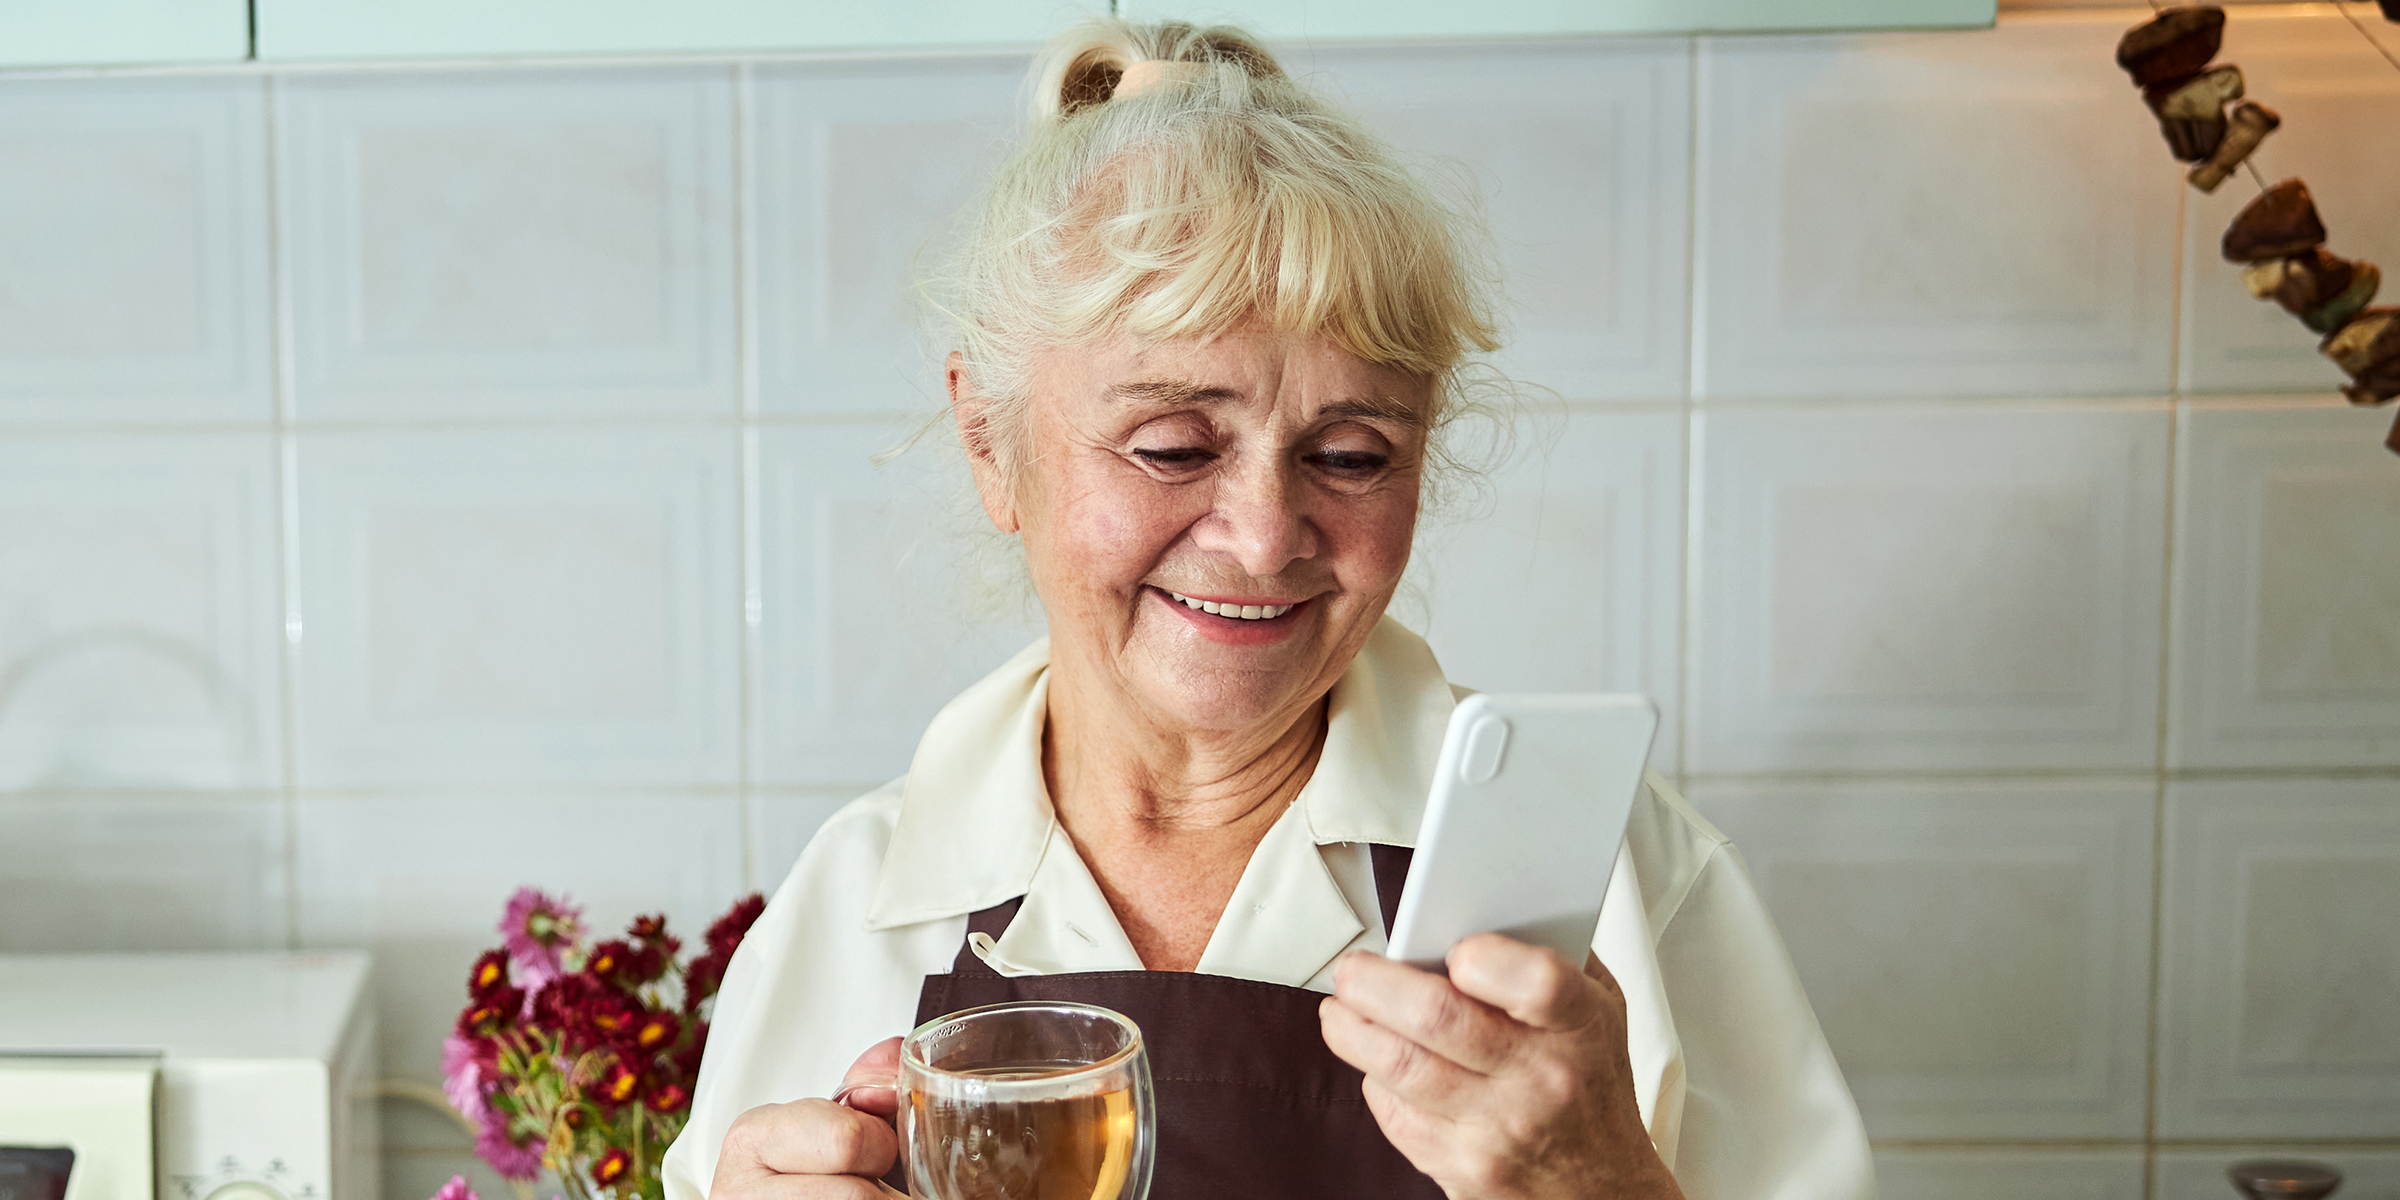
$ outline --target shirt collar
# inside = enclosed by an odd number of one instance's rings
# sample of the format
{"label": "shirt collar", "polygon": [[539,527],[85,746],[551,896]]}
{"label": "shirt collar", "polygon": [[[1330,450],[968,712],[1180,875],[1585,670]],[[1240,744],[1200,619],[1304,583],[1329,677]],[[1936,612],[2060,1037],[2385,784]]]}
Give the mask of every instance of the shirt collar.
{"label": "shirt collar", "polygon": [[[1046,710],[1049,643],[1043,638],[955,698],[929,724],[904,782],[901,811],[878,878],[866,928],[876,931],[978,911],[1030,892],[1046,852],[1072,849],[1056,824],[1041,773],[1041,737]],[[1455,696],[1425,641],[1386,616],[1331,691],[1326,740],[1317,767],[1293,804],[1313,843],[1364,842],[1412,847]]]}

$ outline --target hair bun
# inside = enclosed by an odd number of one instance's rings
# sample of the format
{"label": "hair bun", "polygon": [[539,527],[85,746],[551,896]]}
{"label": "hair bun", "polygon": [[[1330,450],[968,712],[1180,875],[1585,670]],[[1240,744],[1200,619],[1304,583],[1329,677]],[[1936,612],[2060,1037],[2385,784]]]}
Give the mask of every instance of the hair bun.
{"label": "hair bun", "polygon": [[1134,23],[1115,18],[1095,18],[1068,29],[1050,42],[1036,61],[1034,110],[1037,119],[1060,120],[1115,98],[1129,69],[1144,62],[1238,66],[1249,79],[1281,79],[1285,74],[1272,55],[1239,30],[1226,27],[1201,27],[1181,22]]}

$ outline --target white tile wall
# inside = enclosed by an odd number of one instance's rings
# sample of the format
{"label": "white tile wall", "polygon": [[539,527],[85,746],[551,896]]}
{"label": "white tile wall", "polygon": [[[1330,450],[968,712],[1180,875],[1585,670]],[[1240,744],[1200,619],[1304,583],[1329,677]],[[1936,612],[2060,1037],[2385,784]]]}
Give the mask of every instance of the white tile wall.
{"label": "white tile wall", "polygon": [[0,441],[0,789],[153,786],[207,788],[272,786],[282,778],[275,467],[270,434],[34,436]]}
{"label": "white tile wall", "polygon": [[[2177,171],[2110,51],[2145,6],[2008,16],[1993,33],[1293,48],[1286,61],[1482,201],[1511,281],[1511,376],[1558,393],[1563,418],[1529,421],[1480,521],[1427,530],[1401,614],[1475,687],[1646,689],[1668,710],[1659,750],[1749,853],[1870,1120],[1889,1196],[2226,1197],[2224,1160],[2275,1148],[2356,1165],[2348,1195],[2400,1200],[2400,969],[2387,928],[2400,908],[2397,465],[2378,447],[2390,415],[2337,409],[2306,333],[2244,292],[2213,246],[2246,181],[2179,210]],[[826,814],[904,768],[928,716],[1042,625],[970,551],[982,523],[945,453],[869,465],[940,397],[907,290],[1018,118],[1017,58],[931,57],[559,67],[294,69],[0,81],[0,913],[0,950],[363,944],[377,952],[387,1065],[420,1081],[509,889],[528,881],[576,893],[606,925],[658,906],[693,930],[746,886],[774,887]],[[2236,14],[2225,53],[2286,116],[2261,169],[2311,180],[2340,250],[2400,268],[2376,133],[2400,91],[2331,9],[2255,4]],[[386,1108],[388,1200],[421,1200],[467,1160],[435,1112]]]}
{"label": "white tile wall", "polygon": [[1509,346],[1497,362],[1512,377],[1554,389],[1571,400],[1679,399],[1684,395],[1688,363],[1688,220],[1690,44],[1678,39],[1619,39],[1532,46],[1324,51],[1292,64],[1302,77],[1357,106],[1378,131],[1425,164],[1435,179],[1479,199],[1507,279]]}
{"label": "white tile wall", "polygon": [[[2291,6],[2232,11],[2221,60],[2242,66],[2248,95],[2280,113],[2284,123],[2252,156],[2261,177],[2270,182],[2296,176],[2305,179],[2329,232],[2328,249],[2344,257],[2374,262],[2387,272],[2380,304],[2400,293],[2400,227],[2391,198],[2400,190],[2400,165],[2384,154],[2357,153],[2359,147],[2376,143],[2400,116],[2400,74],[2330,8]],[[2191,193],[2185,240],[2183,357],[2187,391],[2331,391],[2344,380],[2341,371],[2317,352],[2318,337],[2276,303],[2254,299],[2240,280],[2240,268],[2221,258],[2222,234],[2242,207],[2258,195],[2257,184],[2246,174],[2230,180],[2212,196]],[[2355,9],[2371,30],[2400,52],[2400,30],[2379,20],[2373,8]]]}
{"label": "white tile wall", "polygon": [[766,412],[934,412],[945,403],[938,363],[950,347],[932,342],[916,285],[937,275],[954,221],[978,194],[1020,119],[1019,86],[1028,60],[1013,56],[894,64],[831,63],[757,68],[750,81],[752,174],[761,406]]}
{"label": "white tile wall", "polygon": [[904,441],[907,426],[879,425],[769,427],[760,438],[761,617],[756,778],[777,783],[879,783],[904,772],[927,721],[954,695],[1041,635],[1045,627],[1027,589],[997,569],[980,585],[973,554],[1013,555],[1014,545],[996,544],[963,476],[942,471],[937,447],[924,446],[880,469],[869,458]]}
{"label": "white tile wall", "polygon": [[2155,760],[2169,415],[2163,406],[1711,410],[1699,419],[1699,566],[1689,767],[1692,771],[2146,768]]}
{"label": "white tile wall", "polygon": [[283,947],[289,930],[284,805],[272,795],[236,794],[209,796],[117,792],[97,795],[64,793],[0,796],[0,933],[0,953],[266,949]]}
{"label": "white tile wall", "polygon": [[667,792],[572,793],[548,797],[462,790],[302,800],[296,816],[301,907],[299,941],[304,947],[365,947],[374,954],[381,1070],[391,1075],[430,1081],[437,1077],[439,1044],[465,1002],[465,974],[475,955],[500,943],[496,928],[507,898],[519,885],[534,884],[584,905],[586,917],[603,937],[621,929],[636,914],[664,911],[674,929],[696,935],[740,893],[740,803],[730,796]]}
{"label": "white tile wall", "polygon": [[263,421],[272,415],[265,82],[254,77],[0,82],[0,424],[158,422],[182,424]]}
{"label": "white tile wall", "polygon": [[2113,63],[2113,46],[2131,13],[2026,18],[1983,33],[1704,39],[1701,55],[1703,394],[1712,397],[2162,394],[2169,387],[2176,187],[2152,120]]}
{"label": "white tile wall", "polygon": [[2021,1150],[1935,1151],[1883,1150],[1875,1156],[1879,1200],[2018,1200],[2036,1196],[2056,1200],[2141,1200],[2144,1196],[2144,1164],[2142,1154],[2121,1152],[2029,1152]]}
{"label": "white tile wall", "polygon": [[2400,556],[2400,463],[2379,444],[2391,412],[2356,409],[2331,398],[2314,404],[2216,403],[2189,405],[2182,416],[2175,595],[2177,632],[2170,699],[2169,764],[2193,767],[2287,767],[2400,766]]}
{"label": "white tile wall", "polygon": [[766,788],[753,791],[749,798],[750,839],[749,886],[770,896],[785,879],[819,826],[843,806],[856,799],[865,789]]}
{"label": "white tile wall", "polygon": [[2143,1134],[2154,786],[2147,783],[1889,783],[1698,785],[1693,801],[1736,842],[1756,876],[1873,1136],[1896,1138],[2135,1138]]}
{"label": "white tile wall", "polygon": [[2158,1129],[2166,1137],[2389,1138],[2400,1125],[2400,941],[2393,933],[2400,910],[2400,779],[2252,780],[2176,783],[2168,791],[2163,932]]}
{"label": "white tile wall", "polygon": [[1527,421],[1516,459],[1491,481],[1489,497],[1460,496],[1450,519],[1440,520],[1424,535],[1412,568],[1413,595],[1402,596],[1392,612],[1427,636],[1450,678],[1483,691],[1642,691],[1657,699],[1663,716],[1650,761],[1672,771],[1678,755],[1680,586],[1683,542],[1684,416],[1680,413],[1584,412],[1542,413]]}
{"label": "white tile wall", "polygon": [[587,74],[564,72],[304,76],[279,82],[280,199],[290,264],[296,407],[305,418],[397,418],[732,412],[737,399],[731,70],[723,66]]}
{"label": "white tile wall", "polygon": [[740,697],[736,437],[729,430],[324,434],[300,438],[300,783],[342,787],[437,783],[732,783],[737,781]]}

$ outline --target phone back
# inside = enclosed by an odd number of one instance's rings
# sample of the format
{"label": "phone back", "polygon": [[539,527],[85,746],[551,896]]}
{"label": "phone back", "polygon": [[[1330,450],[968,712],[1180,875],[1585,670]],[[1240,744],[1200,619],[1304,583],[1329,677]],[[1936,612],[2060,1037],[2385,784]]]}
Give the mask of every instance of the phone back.
{"label": "phone back", "polygon": [[1590,948],[1613,866],[1658,721],[1656,707],[1644,696],[1606,694],[1476,695],[1462,701],[1452,716],[1391,935],[1390,956],[1422,965],[1437,966],[1454,943],[1477,932],[1496,931],[1532,944],[1548,946],[1580,967]]}

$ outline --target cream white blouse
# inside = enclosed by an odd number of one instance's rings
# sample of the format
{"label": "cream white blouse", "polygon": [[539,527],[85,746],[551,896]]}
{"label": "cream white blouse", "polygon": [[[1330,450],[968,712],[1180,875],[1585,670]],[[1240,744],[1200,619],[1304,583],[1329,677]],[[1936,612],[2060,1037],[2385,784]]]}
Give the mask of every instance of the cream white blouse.
{"label": "cream white blouse", "polygon": [[[815,835],[732,961],[723,982],[689,1124],[665,1159],[666,1200],[704,1200],[728,1124],[754,1105],[830,1095],[859,1052],[911,1027],[923,977],[949,971],[971,913],[1021,895],[1022,908],[997,941],[979,937],[976,952],[1002,974],[1141,970],[1139,959],[1049,805],[1039,763],[1049,655],[1040,641],[953,700],[930,724],[906,776],[843,807]],[[1655,773],[1649,775],[1618,858],[1594,947],[1625,993],[1636,1093],[1653,1142],[1691,1200],[1872,1200],[1874,1188],[1868,1145],[1854,1103],[1738,852]],[[1387,617],[1332,691],[1326,738],[1314,775],[1256,849],[1201,957],[1199,971],[1329,991],[1332,961],[1351,948],[1385,948],[1368,846],[1412,845],[1447,722],[1458,696],[1422,640]]]}

